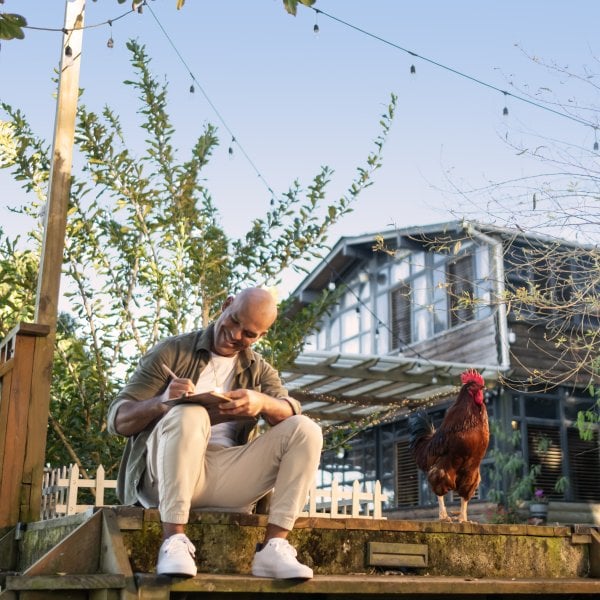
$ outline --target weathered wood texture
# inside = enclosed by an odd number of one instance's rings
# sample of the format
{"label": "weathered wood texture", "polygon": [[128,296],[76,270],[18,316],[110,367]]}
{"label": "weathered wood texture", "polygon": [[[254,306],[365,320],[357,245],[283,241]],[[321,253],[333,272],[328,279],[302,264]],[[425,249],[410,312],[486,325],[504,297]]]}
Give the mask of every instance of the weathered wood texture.
{"label": "weathered wood texture", "polygon": [[433,360],[445,361],[470,364],[474,363],[482,365],[499,365],[499,344],[495,318],[491,316],[481,320],[467,322],[462,325],[443,332],[430,339],[414,345],[404,351],[404,356],[411,356],[412,351],[416,356],[421,355]]}
{"label": "weathered wood texture", "polygon": [[565,383],[577,384],[585,386],[589,383],[589,372],[574,374],[579,370],[579,366],[585,359],[584,355],[578,356],[572,353],[562,355],[557,349],[554,342],[547,339],[547,332],[544,326],[538,324],[534,325],[526,322],[510,319],[509,326],[514,335],[514,340],[510,346],[512,377],[526,379],[532,371],[553,373],[556,382],[563,378]]}
{"label": "weathered wood texture", "polygon": [[0,527],[12,526],[21,521],[36,520],[39,516],[47,421],[48,399],[37,394],[34,382],[36,375],[35,353],[38,345],[44,342],[49,330],[47,326],[34,325],[22,323],[10,332],[0,346]]}

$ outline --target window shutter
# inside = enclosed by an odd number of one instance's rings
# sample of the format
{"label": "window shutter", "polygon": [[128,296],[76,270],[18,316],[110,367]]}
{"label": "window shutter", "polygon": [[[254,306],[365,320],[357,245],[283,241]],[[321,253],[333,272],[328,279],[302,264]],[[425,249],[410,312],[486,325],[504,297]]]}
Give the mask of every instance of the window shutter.
{"label": "window shutter", "polygon": [[592,440],[586,441],[581,439],[577,428],[572,427],[567,430],[570,476],[569,484],[575,502],[600,502],[600,448],[598,444],[598,431],[594,432]]}
{"label": "window shutter", "polygon": [[447,278],[449,295],[450,317],[450,322],[451,326],[455,326],[466,321],[473,320],[474,316],[474,280],[473,257],[468,254],[447,264]]}
{"label": "window shutter", "polygon": [[409,449],[408,440],[404,440],[396,443],[396,455],[397,459],[396,470],[396,491],[397,507],[409,507],[418,505],[419,501],[419,476],[418,469]]}
{"label": "window shutter", "polygon": [[554,491],[554,487],[559,478],[563,475],[562,462],[562,452],[560,442],[560,432],[559,427],[554,426],[528,425],[527,429],[529,460],[529,466],[540,465],[541,467],[540,475],[536,479],[536,486],[544,490],[546,496],[559,499],[564,496]]}
{"label": "window shutter", "polygon": [[401,349],[412,342],[411,320],[411,290],[410,285],[403,283],[391,292],[391,309],[392,349]]}

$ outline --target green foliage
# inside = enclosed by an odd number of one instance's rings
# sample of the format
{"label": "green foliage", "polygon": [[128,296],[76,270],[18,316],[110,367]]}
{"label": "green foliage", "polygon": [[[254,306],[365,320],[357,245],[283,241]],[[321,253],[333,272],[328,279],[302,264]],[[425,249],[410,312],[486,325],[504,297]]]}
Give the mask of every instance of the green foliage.
{"label": "green foliage", "polygon": [[498,421],[490,420],[490,428],[495,444],[488,454],[491,459],[490,478],[490,489],[487,498],[498,505],[499,510],[494,519],[499,520],[501,515],[502,522],[518,522],[517,508],[525,500],[529,499],[534,489],[535,480],[541,470],[540,465],[535,465],[528,469],[520,449],[521,436],[519,429],[512,429],[508,432],[504,431]]}
{"label": "green foliage", "polygon": [[289,14],[296,15],[297,13],[297,9],[298,3],[302,4],[306,6],[313,6],[316,2],[316,0],[283,0],[284,7]]}
{"label": "green foliage", "polygon": [[20,39],[24,39],[24,33],[22,28],[28,24],[26,20],[22,15],[7,13],[0,13],[0,40]]}
{"label": "green foliage", "polygon": [[[394,96],[381,120],[382,132],[375,140],[375,147],[343,196],[327,205],[326,190],[332,171],[324,166],[304,192],[298,181],[261,217],[256,218],[244,238],[232,240],[220,226],[218,210],[200,174],[218,143],[216,128],[207,123],[184,161],[179,159],[173,140],[174,129],[167,111],[167,86],[152,74],[144,47],[133,41],[127,44],[135,77],[125,83],[137,91],[141,124],[145,134],[145,149],[139,157],[129,150],[119,116],[108,106],[98,113],[83,105],[78,108],[75,139],[76,165],[83,165],[73,173],[66,231],[62,290],[69,311],[59,317],[51,401],[48,459],[55,464],[75,462],[85,469],[103,463],[109,476],[114,474],[120,454],[120,439],[106,435],[106,413],[109,403],[135,365],[135,359],[162,337],[206,325],[219,314],[226,295],[249,285],[275,286],[286,268],[303,269],[306,262],[325,253],[328,228],[345,215],[362,190],[371,184],[372,173],[381,166],[381,153],[397,103]],[[0,168],[8,168],[25,189],[35,193],[35,199],[21,211],[37,219],[43,209],[45,187],[49,174],[49,146],[33,134],[23,114],[5,104],[1,105],[8,121],[0,122]],[[0,293],[5,300],[0,316],[4,330],[32,313],[41,230],[30,232],[34,250],[19,255],[16,245],[7,240],[0,245],[0,260],[11,267],[1,274]],[[280,319],[261,343],[261,349],[277,368],[284,369],[301,350],[303,339],[312,331],[337,294],[326,292],[320,299],[291,318],[285,316],[290,301],[283,301]]]}
{"label": "green foliage", "polygon": [[[588,391],[595,400],[594,404],[589,409],[578,412],[576,425],[579,431],[581,439],[587,441],[591,441],[594,439],[594,435],[598,430],[598,425],[600,422],[600,389],[592,384],[588,385]],[[598,365],[596,360],[593,368],[598,373]]]}
{"label": "green foliage", "polygon": [[11,242],[0,227],[0,340],[20,321],[32,321],[35,304],[35,295],[37,283],[38,259],[38,254],[32,251],[18,249],[18,238]]}

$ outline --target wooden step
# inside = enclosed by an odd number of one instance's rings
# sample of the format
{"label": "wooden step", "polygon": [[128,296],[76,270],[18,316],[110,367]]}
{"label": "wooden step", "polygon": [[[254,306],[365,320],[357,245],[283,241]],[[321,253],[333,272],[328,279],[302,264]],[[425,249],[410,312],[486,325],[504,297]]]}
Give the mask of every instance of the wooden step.
{"label": "wooden step", "polygon": [[[277,580],[253,577],[249,575],[223,575],[201,574],[193,578],[183,579],[137,573],[135,577],[141,599],[145,590],[152,590],[156,599],[167,599],[171,593],[224,594],[237,594],[248,598],[274,594],[293,594],[308,597],[346,597],[351,596],[360,598],[383,596],[407,599],[413,596],[423,598],[424,594],[450,598],[480,596],[542,595],[546,597],[568,595],[572,597],[588,595],[600,597],[600,580],[576,578],[568,579],[523,579],[404,576],[396,574],[368,575],[319,575],[308,581],[288,580]],[[164,595],[158,594],[161,589]]]}
{"label": "wooden step", "polygon": [[46,591],[69,590],[100,590],[123,589],[126,584],[126,579],[124,575],[112,574],[59,574],[55,575],[40,575],[34,576],[30,575],[8,576],[6,579],[6,589],[12,591]]}

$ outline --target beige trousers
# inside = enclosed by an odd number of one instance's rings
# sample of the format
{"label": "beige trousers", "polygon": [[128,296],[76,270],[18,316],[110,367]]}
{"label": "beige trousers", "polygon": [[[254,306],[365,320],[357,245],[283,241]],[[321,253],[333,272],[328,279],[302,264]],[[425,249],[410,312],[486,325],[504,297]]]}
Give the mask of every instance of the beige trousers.
{"label": "beige trousers", "polygon": [[147,442],[147,468],[139,494],[140,500],[145,507],[158,506],[162,522],[187,524],[191,508],[213,509],[240,512],[250,512],[254,503],[273,488],[268,522],[288,530],[292,529],[297,516],[304,506],[309,488],[313,483],[319,462],[322,445],[322,432],[318,425],[304,415],[296,415],[286,419],[245,445],[226,448],[208,445],[210,434],[210,423],[206,409],[197,405],[179,405],[172,408],[156,425]]}

